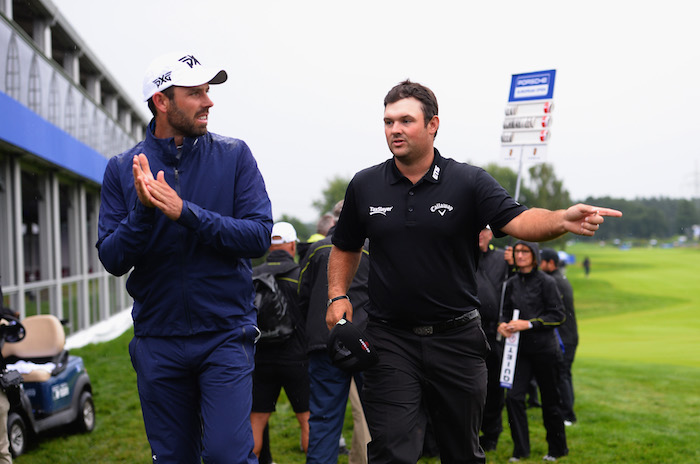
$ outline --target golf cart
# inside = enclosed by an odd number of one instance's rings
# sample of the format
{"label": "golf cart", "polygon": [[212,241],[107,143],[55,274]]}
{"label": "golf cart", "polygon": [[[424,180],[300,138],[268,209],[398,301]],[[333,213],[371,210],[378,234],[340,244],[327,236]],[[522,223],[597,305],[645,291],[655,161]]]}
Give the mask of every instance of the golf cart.
{"label": "golf cart", "polygon": [[31,438],[44,431],[70,425],[79,432],[91,432],[95,425],[95,411],[92,395],[92,387],[82,359],[71,355],[65,348],[65,334],[60,320],[52,315],[28,316],[21,322],[15,320],[6,325],[0,325],[0,342],[2,357],[2,376],[10,377],[9,382],[16,378],[17,388],[8,387],[6,391],[10,404],[7,425],[11,454],[16,457],[24,452]]}

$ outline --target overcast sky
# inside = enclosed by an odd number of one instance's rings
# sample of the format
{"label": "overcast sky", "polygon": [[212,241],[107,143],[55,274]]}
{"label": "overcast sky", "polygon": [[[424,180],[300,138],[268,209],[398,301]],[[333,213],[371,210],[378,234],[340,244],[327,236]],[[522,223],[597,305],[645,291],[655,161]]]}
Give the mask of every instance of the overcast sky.
{"label": "overcast sky", "polygon": [[311,205],[334,176],[346,177],[390,157],[383,133],[383,99],[390,88],[407,77],[433,89],[440,105],[440,129],[435,145],[444,156],[482,166],[492,162],[508,164],[500,158],[500,138],[512,74],[557,69],[548,159],[575,201],[591,196],[636,197],[700,197],[700,29],[694,1],[496,1],[300,1],[124,0],[109,3],[92,0],[52,0],[133,101],[140,102],[143,73],[154,56],[173,51],[192,53],[205,65],[222,66],[230,77],[224,85],[212,86],[209,130],[247,141],[265,178],[276,220],[284,213],[312,223],[318,215]]}

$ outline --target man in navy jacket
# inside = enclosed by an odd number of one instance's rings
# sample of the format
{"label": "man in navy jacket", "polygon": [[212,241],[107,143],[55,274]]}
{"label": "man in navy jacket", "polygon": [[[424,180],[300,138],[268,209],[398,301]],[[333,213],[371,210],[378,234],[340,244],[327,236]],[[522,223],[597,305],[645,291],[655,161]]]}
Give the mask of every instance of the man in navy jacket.
{"label": "man in navy jacket", "polygon": [[134,338],[129,349],[136,373],[144,420],[154,462],[237,462],[256,462],[249,419],[255,339],[258,335],[250,258],[262,256],[269,247],[272,223],[270,203],[263,180],[250,150],[243,141],[207,132],[209,108],[214,105],[208,95],[210,84],[222,84],[228,76],[224,70],[204,67],[193,55],[182,54],[162,56],[151,64],[144,79],[144,99],[154,115],[144,141],[108,161],[101,193],[98,248],[100,259],[108,272],[119,276],[131,271],[126,287],[133,299]]}

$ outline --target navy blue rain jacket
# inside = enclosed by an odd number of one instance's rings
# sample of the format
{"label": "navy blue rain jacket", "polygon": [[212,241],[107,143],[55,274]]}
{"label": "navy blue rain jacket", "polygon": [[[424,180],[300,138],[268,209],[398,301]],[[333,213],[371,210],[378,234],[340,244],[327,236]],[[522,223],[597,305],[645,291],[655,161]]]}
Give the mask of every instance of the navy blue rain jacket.
{"label": "navy blue rain jacket", "polygon": [[[110,159],[106,168],[102,187],[97,248],[104,267],[115,276],[123,275],[133,268],[127,282],[127,291],[135,299],[132,313],[136,336],[178,336],[231,329],[256,322],[250,258],[262,256],[269,247],[272,227],[271,206],[262,177],[250,150],[243,141],[210,133],[194,138],[185,138],[179,160],[173,139],[158,139],[151,133],[155,122],[151,121],[145,140],[126,152]],[[171,221],[157,208],[149,209],[142,205],[135,190],[132,169],[133,157],[141,152],[147,155],[154,176],[162,170],[168,183],[184,201],[182,213],[177,222]]]}

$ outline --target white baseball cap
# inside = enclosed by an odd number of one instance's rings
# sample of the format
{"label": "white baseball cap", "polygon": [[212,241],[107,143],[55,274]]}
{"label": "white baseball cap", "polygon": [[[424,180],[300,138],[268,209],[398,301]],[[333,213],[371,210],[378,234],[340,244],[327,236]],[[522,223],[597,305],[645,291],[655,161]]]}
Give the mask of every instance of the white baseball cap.
{"label": "white baseball cap", "polygon": [[295,229],[291,223],[285,222],[278,222],[273,225],[271,236],[271,244],[281,244],[293,242],[297,242],[297,234]]}
{"label": "white baseball cap", "polygon": [[143,95],[144,101],[148,101],[156,92],[162,91],[172,86],[193,87],[207,83],[212,84],[221,84],[227,80],[227,74],[225,70],[203,66],[194,55],[185,53],[172,53],[156,58],[149,66],[144,77],[143,86]]}

